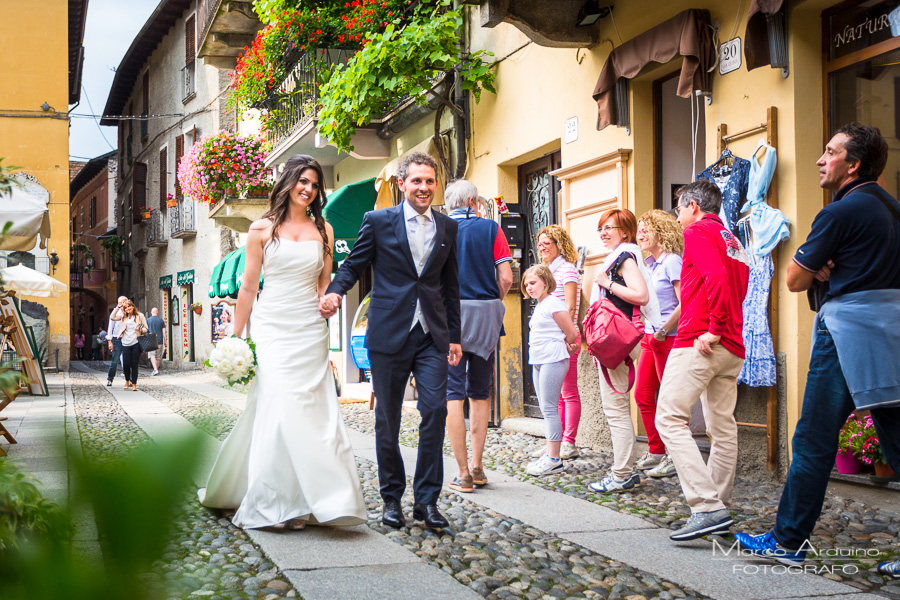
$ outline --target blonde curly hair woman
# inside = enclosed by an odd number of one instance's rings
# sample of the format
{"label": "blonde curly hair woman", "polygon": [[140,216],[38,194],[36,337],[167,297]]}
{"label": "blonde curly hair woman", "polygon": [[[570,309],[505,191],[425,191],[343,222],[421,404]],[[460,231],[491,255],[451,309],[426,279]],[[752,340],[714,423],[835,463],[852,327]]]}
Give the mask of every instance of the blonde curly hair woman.
{"label": "blonde curly hair woman", "polygon": [[[549,225],[538,232],[538,250],[542,261],[549,269],[557,284],[555,289],[551,294],[565,303],[578,331],[578,321],[582,282],[575,264],[578,259],[577,251],[568,233],[558,225]],[[569,357],[569,369],[564,381],[558,405],[559,416],[562,422],[563,434],[560,456],[563,459],[571,459],[578,456],[575,440],[577,434],[581,411],[581,402],[577,384],[578,379],[577,366],[581,343],[579,334],[576,352]],[[544,449],[540,447],[533,456],[543,456]]]}
{"label": "blonde curly hair woman", "polygon": [[641,216],[638,225],[637,240],[645,256],[644,260],[651,275],[651,282],[658,298],[663,326],[652,333],[646,332],[641,342],[641,352],[638,364],[634,396],[647,434],[649,449],[636,463],[636,467],[652,477],[663,477],[674,475],[676,471],[655,426],[657,392],[665,367],[666,361],[675,339],[677,325],[680,314],[680,278],[684,241],[681,227],[673,216],[661,210],[651,210]]}

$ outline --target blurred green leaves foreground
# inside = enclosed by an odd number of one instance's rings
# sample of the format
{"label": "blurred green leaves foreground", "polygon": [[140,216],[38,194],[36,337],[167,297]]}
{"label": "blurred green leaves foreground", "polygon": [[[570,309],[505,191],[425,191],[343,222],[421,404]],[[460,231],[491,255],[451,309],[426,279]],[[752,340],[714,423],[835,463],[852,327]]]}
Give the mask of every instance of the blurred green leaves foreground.
{"label": "blurred green leaves foreground", "polygon": [[[196,464],[200,446],[199,435],[191,438],[144,445],[124,458],[104,463],[87,463],[82,459],[70,459],[72,497],[68,511],[42,497],[33,479],[7,459],[0,459],[0,587],[3,600],[110,600],[114,599],[147,600],[164,596],[164,591],[145,585],[141,580],[165,549],[174,519],[178,516],[185,495],[193,486],[189,476]],[[79,552],[72,515],[88,504],[93,507],[103,553],[103,565]]]}

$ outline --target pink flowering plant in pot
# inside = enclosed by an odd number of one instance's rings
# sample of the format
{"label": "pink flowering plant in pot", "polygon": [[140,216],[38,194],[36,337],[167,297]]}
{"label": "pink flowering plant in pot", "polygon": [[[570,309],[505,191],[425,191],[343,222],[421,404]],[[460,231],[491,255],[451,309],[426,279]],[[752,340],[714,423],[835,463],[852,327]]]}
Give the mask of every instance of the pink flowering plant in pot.
{"label": "pink flowering plant in pot", "polygon": [[196,201],[214,203],[228,195],[245,195],[250,188],[270,187],[271,183],[269,170],[264,166],[266,156],[261,139],[255,136],[241,136],[229,131],[222,130],[213,135],[201,137],[182,158],[178,167],[177,179],[184,194]]}
{"label": "pink flowering plant in pot", "polygon": [[857,457],[865,464],[870,465],[877,463],[885,464],[886,462],[871,416],[861,417],[862,427],[859,433],[855,439],[854,452]]}

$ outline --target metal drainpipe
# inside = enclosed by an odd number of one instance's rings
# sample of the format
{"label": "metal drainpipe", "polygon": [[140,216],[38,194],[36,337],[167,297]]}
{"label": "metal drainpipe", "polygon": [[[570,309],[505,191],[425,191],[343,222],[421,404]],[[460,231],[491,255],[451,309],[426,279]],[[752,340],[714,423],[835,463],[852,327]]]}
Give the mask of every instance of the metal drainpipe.
{"label": "metal drainpipe", "polygon": [[[468,94],[462,88],[458,76],[454,83],[454,94],[453,101],[463,112],[464,118],[453,113],[454,125],[456,132],[456,157],[457,163],[453,179],[460,179],[466,175],[468,159],[467,153],[468,123]],[[465,51],[466,22],[464,17],[458,33],[458,41],[459,56],[461,57]],[[458,9],[460,5],[459,0],[454,0],[453,5],[454,10]]]}

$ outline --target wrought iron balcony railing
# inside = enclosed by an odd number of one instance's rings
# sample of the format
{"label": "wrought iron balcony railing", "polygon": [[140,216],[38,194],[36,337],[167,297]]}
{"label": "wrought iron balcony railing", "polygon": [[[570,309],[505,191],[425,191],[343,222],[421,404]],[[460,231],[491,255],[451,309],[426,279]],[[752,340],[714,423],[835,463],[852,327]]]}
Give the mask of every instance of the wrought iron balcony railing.
{"label": "wrought iron balcony railing", "polygon": [[190,200],[178,200],[177,206],[168,208],[170,238],[182,238],[196,235],[195,215],[194,208],[194,202]]}
{"label": "wrought iron balcony railing", "polygon": [[311,119],[317,116],[319,107],[319,83],[324,82],[335,64],[343,63],[352,55],[352,51],[343,49],[329,49],[313,52],[294,52],[285,55],[285,61],[293,64],[286,77],[263,104],[275,110],[270,113],[273,124],[269,129],[267,137],[273,148],[303,126]]}
{"label": "wrought iron balcony railing", "polygon": [[147,227],[146,236],[146,245],[152,247],[165,246],[167,242],[165,227],[165,220],[160,209],[151,210],[151,218],[144,221]]}

